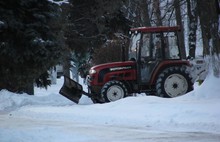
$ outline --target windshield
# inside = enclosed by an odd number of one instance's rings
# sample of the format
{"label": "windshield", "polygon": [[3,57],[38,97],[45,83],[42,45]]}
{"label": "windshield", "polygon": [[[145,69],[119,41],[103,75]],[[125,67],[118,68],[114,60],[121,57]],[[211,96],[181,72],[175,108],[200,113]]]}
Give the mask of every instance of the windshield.
{"label": "windshield", "polygon": [[134,34],[136,33],[132,34],[131,39],[131,41],[129,49],[129,59],[132,60],[136,60],[137,58],[137,56],[139,48],[139,44],[141,36],[141,34],[140,33],[136,34]]}
{"label": "windshield", "polygon": [[143,35],[143,45],[141,46],[143,46],[141,50],[141,58],[145,58],[150,56],[150,47],[151,41],[150,43],[151,38],[151,34],[150,33],[146,33],[144,34]]}
{"label": "windshield", "polygon": [[143,46],[141,50],[141,58],[146,59],[147,56],[147,59],[163,59],[161,58],[170,59],[178,59],[180,58],[179,53],[179,48],[177,42],[177,37],[174,32],[166,32],[162,33],[144,33],[143,36]]}
{"label": "windshield", "polygon": [[165,34],[164,33],[165,43],[167,47],[165,48],[167,48],[166,51],[166,58],[173,59],[178,59],[180,58],[179,49],[177,41],[177,37],[175,33],[174,32],[170,32]]}

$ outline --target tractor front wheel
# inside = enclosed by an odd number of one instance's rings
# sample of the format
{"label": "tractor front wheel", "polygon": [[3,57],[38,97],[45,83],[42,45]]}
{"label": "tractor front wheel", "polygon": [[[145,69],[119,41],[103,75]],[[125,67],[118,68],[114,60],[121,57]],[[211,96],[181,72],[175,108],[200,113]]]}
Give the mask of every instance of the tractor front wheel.
{"label": "tractor front wheel", "polygon": [[101,94],[105,101],[106,102],[111,102],[116,101],[125,97],[128,95],[128,92],[126,87],[122,82],[118,81],[110,81],[106,83],[103,87],[101,91]]}
{"label": "tractor front wheel", "polygon": [[183,95],[193,90],[193,84],[192,79],[188,71],[187,70],[186,66],[180,66],[182,67],[177,66],[175,67],[170,67],[164,70],[159,76],[156,83],[156,89],[157,95],[162,97],[171,98]]}

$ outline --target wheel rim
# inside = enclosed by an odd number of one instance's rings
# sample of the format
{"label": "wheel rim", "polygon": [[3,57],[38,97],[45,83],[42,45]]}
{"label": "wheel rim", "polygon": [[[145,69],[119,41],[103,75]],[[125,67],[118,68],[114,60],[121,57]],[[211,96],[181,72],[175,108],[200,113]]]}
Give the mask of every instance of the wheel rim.
{"label": "wheel rim", "polygon": [[120,86],[114,85],[115,86],[111,86],[107,91],[107,97],[109,101],[115,101],[120,99],[124,97],[124,92],[122,88]]}
{"label": "wheel rim", "polygon": [[165,92],[166,92],[168,96],[172,97],[176,97],[182,95],[186,93],[188,89],[188,85],[187,81],[184,76],[183,76],[179,74],[173,74],[169,76],[168,76],[165,81],[164,86]]}

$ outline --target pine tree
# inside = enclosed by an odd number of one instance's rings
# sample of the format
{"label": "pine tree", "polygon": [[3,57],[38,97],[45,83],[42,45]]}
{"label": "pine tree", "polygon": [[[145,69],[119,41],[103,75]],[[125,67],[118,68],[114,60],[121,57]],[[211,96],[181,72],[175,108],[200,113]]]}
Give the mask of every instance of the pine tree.
{"label": "pine tree", "polygon": [[56,64],[57,60],[61,57],[64,47],[62,44],[62,39],[60,17],[60,9],[58,5],[47,0],[1,0],[0,3],[0,66],[0,77],[1,75],[0,84],[0,89],[7,89],[13,92],[23,92],[32,93],[27,91],[28,86],[33,83],[34,79],[38,77],[52,66]]}

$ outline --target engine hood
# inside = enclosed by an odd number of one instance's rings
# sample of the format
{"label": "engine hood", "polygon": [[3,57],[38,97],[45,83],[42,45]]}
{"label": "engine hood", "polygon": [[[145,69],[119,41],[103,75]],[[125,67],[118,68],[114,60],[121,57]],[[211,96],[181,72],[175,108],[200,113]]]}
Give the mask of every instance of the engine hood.
{"label": "engine hood", "polygon": [[92,67],[91,69],[96,70],[97,72],[104,69],[108,69],[107,68],[111,71],[125,70],[133,68],[136,64],[136,62],[132,61],[126,61],[124,62],[116,62],[108,63],[97,65]]}

